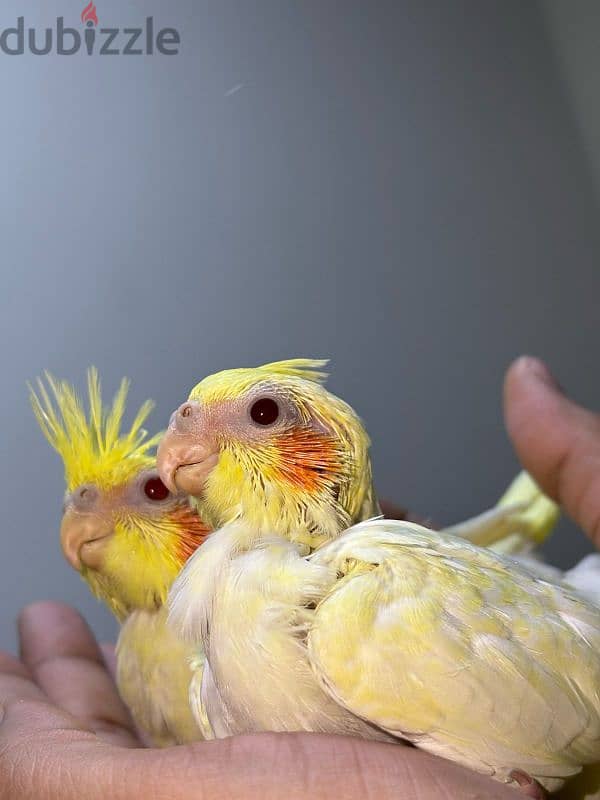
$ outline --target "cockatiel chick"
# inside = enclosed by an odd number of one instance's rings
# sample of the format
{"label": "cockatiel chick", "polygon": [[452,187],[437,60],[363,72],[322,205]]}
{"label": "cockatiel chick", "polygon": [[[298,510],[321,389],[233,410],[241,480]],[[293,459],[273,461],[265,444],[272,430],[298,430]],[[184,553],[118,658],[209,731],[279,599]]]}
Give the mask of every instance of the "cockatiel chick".
{"label": "cockatiel chick", "polygon": [[383,741],[405,740],[505,782],[521,782],[524,775],[553,791],[585,764],[600,760],[600,609],[566,585],[544,579],[510,559],[447,533],[437,533],[415,524],[376,519],[355,524],[359,518],[378,513],[371,482],[367,435],[353,410],[322,387],[321,362],[295,361],[219,373],[200,382],[172,417],[158,452],[158,471],[170,490],[190,492],[202,517],[216,529],[188,563],[170,591],[170,619],[178,633],[203,647],[207,660],[200,694],[191,692],[191,704],[200,716],[207,714],[215,736],[258,731],[313,731],[355,735]]}
{"label": "cockatiel chick", "polygon": [[[81,575],[95,595],[104,601],[122,624],[117,647],[117,685],[139,728],[157,746],[198,740],[201,735],[188,703],[192,649],[167,626],[165,602],[170,585],[185,562],[206,537],[208,530],[181,492],[171,493],[160,480],[152,451],[161,435],[148,437],[142,427],[153,406],[149,401],[141,406],[128,432],[120,432],[129,384],[123,379],[111,408],[103,408],[97,371],[93,368],[88,371],[89,414],[85,412],[72,386],[46,375],[48,387],[38,380],[38,393],[31,391],[32,407],[45,436],[64,461],[66,491],[60,541],[66,559]],[[195,649],[195,667],[201,671],[203,660]]]}

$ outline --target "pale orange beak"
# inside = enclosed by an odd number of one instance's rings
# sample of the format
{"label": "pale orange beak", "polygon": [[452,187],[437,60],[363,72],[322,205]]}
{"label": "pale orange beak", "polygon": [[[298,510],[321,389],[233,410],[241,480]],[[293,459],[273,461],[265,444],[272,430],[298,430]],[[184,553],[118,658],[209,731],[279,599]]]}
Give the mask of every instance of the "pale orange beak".
{"label": "pale orange beak", "polygon": [[182,492],[197,498],[202,495],[208,476],[218,462],[219,454],[201,443],[196,443],[192,436],[184,436],[168,430],[160,443],[157,454],[157,468],[162,481],[172,493]]}
{"label": "pale orange beak", "polygon": [[96,570],[102,566],[106,544],[115,532],[112,523],[103,516],[93,513],[82,513],[72,509],[67,509],[62,519],[60,536],[63,553],[66,559],[72,567],[78,571],[82,570],[84,566]]}
{"label": "pale orange beak", "polygon": [[182,405],[172,416],[167,430],[160,443],[157,454],[157,467],[162,481],[172,493],[182,492],[195,497],[202,496],[207,478],[220,459],[218,450],[210,441],[205,432],[202,411],[197,403],[187,402]]}

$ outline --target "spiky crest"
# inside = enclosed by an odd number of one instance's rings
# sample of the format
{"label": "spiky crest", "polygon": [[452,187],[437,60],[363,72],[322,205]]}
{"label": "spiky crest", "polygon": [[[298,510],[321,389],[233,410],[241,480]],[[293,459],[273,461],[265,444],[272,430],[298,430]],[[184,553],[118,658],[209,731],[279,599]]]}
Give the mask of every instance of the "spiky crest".
{"label": "spiky crest", "polygon": [[128,378],[122,380],[111,406],[103,406],[99,376],[95,367],[89,367],[87,375],[89,409],[87,413],[74,387],[66,381],[58,380],[48,372],[44,373],[45,380],[37,378],[37,392],[29,385],[31,406],[44,435],[63,460],[68,492],[85,483],[94,483],[105,489],[128,481],[140,470],[153,467],[155,460],[151,452],[161,438],[160,433],[150,438],[142,426],[155,404],[149,400],[143,402],[128,432],[120,432],[129,386]]}

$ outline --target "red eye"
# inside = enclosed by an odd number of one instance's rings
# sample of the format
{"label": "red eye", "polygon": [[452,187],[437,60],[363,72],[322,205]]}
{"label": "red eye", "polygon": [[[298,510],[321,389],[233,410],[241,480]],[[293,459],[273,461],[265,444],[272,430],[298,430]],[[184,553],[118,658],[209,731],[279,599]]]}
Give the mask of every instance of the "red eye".
{"label": "red eye", "polygon": [[159,477],[152,477],[145,482],[143,488],[145,494],[151,501],[161,501],[166,499],[169,495],[169,491]]}
{"label": "red eye", "polygon": [[276,401],[270,398],[262,398],[253,403],[250,409],[250,415],[253,421],[260,425],[265,426],[273,424],[279,418],[279,407]]}

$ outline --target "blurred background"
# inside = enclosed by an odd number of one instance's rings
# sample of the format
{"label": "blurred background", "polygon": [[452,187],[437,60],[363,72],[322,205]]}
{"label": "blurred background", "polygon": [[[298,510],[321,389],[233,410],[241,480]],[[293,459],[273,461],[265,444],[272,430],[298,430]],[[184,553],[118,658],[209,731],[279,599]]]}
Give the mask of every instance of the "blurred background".
{"label": "blurred background", "polygon": [[[28,406],[26,383],[46,368],[83,386],[85,368],[94,362],[111,394],[124,374],[132,378],[132,406],[151,396],[158,402],[152,421],[158,430],[198,378],[218,369],[295,356],[331,357],[331,388],[355,406],[371,431],[379,493],[443,523],[457,521],[492,504],[518,467],[502,426],[501,389],[503,371],[523,351],[546,358],[568,391],[590,407],[599,404],[599,358],[600,4],[592,1],[454,0],[343,0],[171,0],[97,0],[100,26],[136,27],[153,14],[156,27],[177,27],[182,37],[177,56],[0,56],[2,191],[0,199],[2,368],[0,477],[4,499],[0,552],[3,611],[0,620],[0,647],[14,647],[14,617],[22,604],[41,597],[66,600],[82,610],[102,638],[114,637],[113,621],[62,558],[57,541],[63,486],[61,463],[42,437]],[[13,27],[21,14],[27,27],[55,27],[57,15],[79,30],[83,2],[2,2],[0,28]],[[588,550],[584,536],[566,521],[547,549],[550,559],[569,566]]]}

